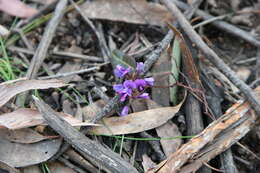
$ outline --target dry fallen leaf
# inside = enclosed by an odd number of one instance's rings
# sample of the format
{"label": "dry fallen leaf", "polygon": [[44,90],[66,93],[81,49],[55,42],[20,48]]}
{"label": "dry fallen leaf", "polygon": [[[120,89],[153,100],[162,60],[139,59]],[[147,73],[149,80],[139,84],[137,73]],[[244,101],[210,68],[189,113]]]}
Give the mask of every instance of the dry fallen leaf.
{"label": "dry fallen leaf", "polygon": [[20,171],[19,170],[12,167],[5,163],[0,161],[0,172],[3,173],[7,172],[10,173],[20,173]]}
{"label": "dry fallen leaf", "polygon": [[[31,109],[27,108],[21,108],[13,112],[4,114],[0,116],[0,125],[5,127],[9,129],[18,129],[35,126],[38,125],[42,125],[44,124],[44,120],[41,114],[36,110]],[[85,122],[81,122],[81,121],[68,114],[63,113],[59,113],[60,116],[62,117],[73,126],[95,126],[98,124],[89,123]]]}
{"label": "dry fallen leaf", "polygon": [[52,162],[48,164],[48,166],[50,170],[50,172],[55,173],[78,173],[73,170],[74,169],[69,168],[62,164],[58,162]]}
{"label": "dry fallen leaf", "polygon": [[41,89],[56,88],[66,86],[66,84],[59,80],[55,80],[57,79],[53,80],[22,80],[8,81],[0,84],[0,107],[4,105],[6,103],[13,97],[18,94],[29,90],[36,89]]}
{"label": "dry fallen leaf", "polygon": [[37,12],[37,10],[29,6],[25,5],[22,1],[18,0],[1,0],[0,6],[0,10],[14,16],[25,18],[35,15]]}
{"label": "dry fallen leaf", "polygon": [[62,140],[58,139],[52,140],[47,140],[39,142],[32,144],[25,144],[13,143],[7,140],[3,139],[0,138],[0,161],[1,161],[13,167],[23,167],[33,165],[47,161],[49,159],[59,150],[61,143]]}
{"label": "dry fallen leaf", "polygon": [[[175,125],[172,121],[168,121],[168,122],[156,128],[157,135],[161,138],[167,138],[179,136],[182,136],[176,124]],[[182,139],[175,139],[173,140],[160,140],[161,145],[164,152],[167,157],[174,152],[180,147],[182,143]],[[152,109],[153,108],[159,108],[160,106],[152,100],[146,100],[146,102],[148,106],[148,108]]]}
{"label": "dry fallen leaf", "polygon": [[102,100],[97,100],[99,101],[96,101],[92,103],[87,106],[83,107],[82,110],[83,116],[85,120],[89,120],[95,117],[97,113],[98,112],[102,110],[102,106],[103,108],[106,104],[106,102]]}
{"label": "dry fallen leaf", "polygon": [[[154,75],[155,83],[154,85],[157,86],[165,86],[167,87],[159,88],[153,87],[152,90],[152,97],[155,102],[162,106],[169,106],[170,104],[170,98],[169,87],[166,86],[169,86],[169,75],[165,73],[169,73],[171,68],[171,63],[169,55],[167,51],[165,51],[167,50],[163,51],[160,57],[157,62],[153,65],[152,70],[152,71]],[[162,75],[163,74],[165,75]]]}
{"label": "dry fallen leaf", "polygon": [[156,165],[147,154],[144,154],[142,157],[142,161],[143,159],[142,164],[142,165],[144,169],[144,172],[147,172],[155,167]]}
{"label": "dry fallen leaf", "polygon": [[27,167],[24,168],[21,168],[21,172],[24,173],[42,173],[41,168],[40,170],[39,166],[35,165]]}
{"label": "dry fallen leaf", "polygon": [[[177,126],[177,125],[170,121],[168,121],[168,122],[159,127],[156,128],[156,131],[159,137],[162,138],[167,138],[179,136],[183,136],[182,135],[179,130]],[[167,157],[174,152],[180,147],[182,143],[182,139],[175,139],[173,140],[160,140],[161,145],[164,152]]]}
{"label": "dry fallen leaf", "polygon": [[0,138],[2,138],[7,140],[11,142],[19,143],[23,143],[26,144],[39,142],[45,140],[50,139],[50,137],[46,136],[44,136],[33,130],[34,129],[27,128],[16,130],[10,130],[3,128],[1,129],[0,130]]}
{"label": "dry fallen leaf", "polygon": [[172,21],[172,16],[165,7],[157,3],[149,3],[145,0],[98,0],[94,1],[87,1],[81,5],[81,9],[86,16],[90,18],[101,19],[105,19],[114,21],[118,21],[130,23],[143,24],[158,25],[162,26],[165,25],[165,21]]}
{"label": "dry fallen leaf", "polygon": [[152,129],[157,127],[160,126],[165,123],[175,115],[179,110],[182,104],[181,102],[180,104],[174,107],[166,107],[154,109],[138,112],[132,113],[126,116],[122,117],[115,117],[105,118],[103,119],[104,125],[105,126],[95,127],[90,130],[91,133],[96,134],[114,135],[125,134],[136,133]]}

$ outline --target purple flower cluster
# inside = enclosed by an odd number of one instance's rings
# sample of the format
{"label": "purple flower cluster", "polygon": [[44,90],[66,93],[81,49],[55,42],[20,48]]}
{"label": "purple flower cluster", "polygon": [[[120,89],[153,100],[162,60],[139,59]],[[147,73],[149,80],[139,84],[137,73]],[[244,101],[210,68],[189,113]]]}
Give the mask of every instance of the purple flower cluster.
{"label": "purple flower cluster", "polygon": [[[148,99],[149,98],[149,94],[145,92],[146,89],[154,85],[154,78],[151,77],[147,78],[141,78],[140,75],[144,70],[144,65],[142,62],[138,62],[140,63],[137,63],[136,69],[133,73],[130,68],[125,68],[121,65],[117,65],[115,70],[114,71],[115,76],[122,79],[124,78],[125,79],[122,84],[116,84],[112,87],[120,97],[120,102],[124,102],[129,99],[133,98],[134,99],[140,98],[144,99]],[[121,116],[127,115],[129,111],[129,107],[125,105],[121,112]]]}

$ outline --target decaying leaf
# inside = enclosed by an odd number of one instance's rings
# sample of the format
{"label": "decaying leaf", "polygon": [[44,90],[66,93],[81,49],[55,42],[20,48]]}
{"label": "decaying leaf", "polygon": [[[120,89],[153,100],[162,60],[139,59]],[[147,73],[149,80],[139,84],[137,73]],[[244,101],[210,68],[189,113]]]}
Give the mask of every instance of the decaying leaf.
{"label": "decaying leaf", "polygon": [[81,4],[81,9],[86,16],[90,18],[101,19],[105,19],[114,21],[118,21],[130,23],[143,24],[158,25],[162,26],[165,25],[165,21],[171,21],[172,17],[165,7],[159,4],[153,3],[149,3],[145,0],[98,0],[94,1],[86,1],[82,6]]}
{"label": "decaying leaf", "polygon": [[142,156],[142,161],[143,159],[142,164],[142,165],[144,169],[144,172],[148,172],[149,170],[154,168],[156,165],[151,159],[150,157],[145,154]]}
{"label": "decaying leaf", "polygon": [[22,1],[18,0],[1,0],[0,6],[0,10],[14,16],[25,18],[35,15],[37,12],[37,10],[29,6],[24,4]]}
{"label": "decaying leaf", "polygon": [[[60,74],[65,73],[73,71],[77,71],[83,69],[82,62],[83,61],[77,60],[69,60],[71,61],[66,61],[64,65],[60,68],[57,74],[62,73]],[[66,83],[70,82],[71,81],[77,81],[81,79],[82,80],[80,76],[78,75],[73,75],[69,76],[66,76],[59,79],[63,81]],[[74,53],[81,54],[82,52],[82,48],[78,47],[74,45],[71,46],[71,47],[66,50],[66,51],[70,53]]]}
{"label": "decaying leaf", "polygon": [[6,139],[7,140],[11,142],[19,143],[23,143],[26,144],[40,142],[40,141],[49,139],[51,137],[45,136],[44,136],[33,130],[29,128],[27,128],[16,130],[10,130],[3,128],[1,129],[0,130],[0,138]]}
{"label": "decaying leaf", "polygon": [[13,97],[18,94],[29,90],[36,89],[41,89],[56,88],[66,86],[66,84],[59,80],[55,80],[57,79],[53,80],[22,80],[8,81],[0,84],[0,107],[4,105],[6,103]]}
{"label": "decaying leaf", "polygon": [[183,64],[189,68],[185,68],[186,74],[187,72],[187,76],[192,82],[199,83],[200,85],[199,73],[197,69],[193,59],[192,56],[191,52],[187,45],[183,36],[182,35],[175,27],[168,23],[168,27],[176,34],[176,39],[178,40],[181,52],[183,63]]}
{"label": "decaying leaf", "polygon": [[0,161],[0,172],[4,172],[7,171],[9,173],[20,173],[20,171],[19,170],[12,167],[5,163]]}
{"label": "decaying leaf", "polygon": [[82,108],[83,118],[84,116],[85,121],[90,120],[96,116],[96,113],[102,110],[102,107],[104,107],[106,103],[106,102],[102,100],[99,100],[95,102],[90,104],[89,105]]}
{"label": "decaying leaf", "polygon": [[[170,97],[169,88],[167,87],[165,88],[152,88],[152,96],[153,100],[146,100],[147,105],[149,109],[152,109],[159,108],[162,106],[169,106]],[[167,121],[167,122],[156,128],[157,135],[162,138],[166,138],[170,137],[181,136],[181,134],[178,129],[178,128],[175,124],[170,121]],[[169,72],[170,70],[170,63],[171,65],[170,58],[168,52],[164,51],[161,56],[159,60],[157,61],[153,67],[153,72],[156,73]],[[161,145],[164,152],[166,156],[169,156],[171,153],[176,151],[180,146],[183,140],[179,139],[175,139],[177,140],[160,140]],[[168,86],[169,84],[169,77],[168,75],[162,76],[161,75],[156,77],[155,80],[155,86]],[[176,94],[175,97],[176,99]]]}
{"label": "decaying leaf", "polygon": [[166,86],[162,88],[158,88],[154,87],[152,89],[152,97],[155,102],[162,106],[169,106],[170,104],[170,100],[169,87],[167,87],[169,84],[169,76],[168,74],[162,75],[155,75],[158,74],[169,73],[170,71],[170,64],[171,64],[169,55],[167,51],[165,50],[161,55],[157,62],[153,65],[152,71],[154,75],[155,83],[154,85],[157,86]]}
{"label": "decaying leaf", "polygon": [[24,167],[26,168],[21,168],[21,172],[24,173],[42,173],[42,172],[38,165],[32,165],[34,166]]}
{"label": "decaying leaf", "polygon": [[[175,124],[171,121],[169,121],[164,124],[156,128],[157,135],[161,138],[168,138],[172,137],[181,136],[182,135],[179,130],[176,124]],[[161,145],[164,152],[167,157],[174,152],[181,146],[182,142],[182,140],[180,139],[177,139],[173,140],[160,140]],[[149,109],[157,108],[161,107],[159,105],[152,100],[146,100],[146,102],[148,106]]]}
{"label": "decaying leaf", "polygon": [[95,127],[89,132],[95,134],[115,135],[124,134],[137,133],[155,128],[165,123],[175,115],[179,110],[182,104],[181,102],[180,104],[174,107],[165,107],[154,109],[138,112],[133,113],[123,117],[115,117],[105,118],[103,119],[104,125],[105,126]]}
{"label": "decaying leaf", "polygon": [[112,53],[111,63],[114,69],[115,69],[118,64],[124,66],[126,68],[131,68],[132,70],[135,69],[136,65],[135,59],[131,57],[127,56],[122,52],[119,50],[114,50]]}
{"label": "decaying leaf", "polygon": [[[177,126],[177,125],[170,121],[168,121],[168,122],[159,127],[156,128],[156,131],[159,137],[162,138],[167,138],[179,136],[183,136],[182,135],[179,130]],[[174,140],[160,140],[161,145],[164,152],[167,157],[174,152],[180,147],[182,143],[182,139],[176,139]]]}
{"label": "decaying leaf", "polygon": [[50,170],[50,172],[55,173],[78,173],[76,172],[70,168],[69,168],[62,164],[58,162],[53,162],[49,164],[48,165],[48,166]]}
{"label": "decaying leaf", "polygon": [[[18,129],[35,126],[38,125],[42,125],[44,124],[44,120],[41,114],[36,110],[31,109],[27,108],[21,108],[13,112],[4,114],[0,116],[0,125],[5,127],[9,129]],[[60,113],[58,114],[62,117],[73,126],[93,126],[98,125],[92,123],[82,122],[79,120],[68,114],[63,113]]]}
{"label": "decaying leaf", "polygon": [[39,142],[32,144],[25,144],[13,143],[7,140],[0,138],[0,161],[1,161],[13,167],[23,167],[37,164],[43,162],[44,162],[51,158],[59,149],[61,144],[61,140],[59,139],[51,140],[47,140]]}

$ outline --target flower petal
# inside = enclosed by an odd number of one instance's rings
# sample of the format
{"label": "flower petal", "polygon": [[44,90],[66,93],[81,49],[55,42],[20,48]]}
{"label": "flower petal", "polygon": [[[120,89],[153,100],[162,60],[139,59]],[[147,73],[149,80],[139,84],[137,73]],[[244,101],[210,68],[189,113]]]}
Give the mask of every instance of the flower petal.
{"label": "flower petal", "polygon": [[124,93],[120,95],[120,101],[123,102],[127,99],[128,94]]}
{"label": "flower petal", "polygon": [[142,62],[138,62],[136,68],[137,73],[141,73],[144,72],[144,63]]}
{"label": "flower petal", "polygon": [[124,88],[125,87],[121,84],[115,84],[114,86],[113,84],[113,89],[117,92],[119,92],[123,90]]}
{"label": "flower petal", "polygon": [[146,81],[143,79],[136,79],[134,82],[136,85],[138,89],[142,91],[147,85]]}
{"label": "flower petal", "polygon": [[131,71],[130,67],[126,69],[126,68],[120,65],[117,65],[114,71],[115,76],[119,78],[122,78],[123,77]]}
{"label": "flower petal", "polygon": [[18,0],[1,0],[0,3],[0,10],[14,16],[25,18],[26,18],[30,17],[34,15],[38,12],[37,10],[23,3],[22,1]]}
{"label": "flower petal", "polygon": [[142,93],[141,95],[137,96],[137,98],[148,99],[150,98],[148,93]]}
{"label": "flower petal", "polygon": [[124,87],[131,89],[135,89],[137,87],[135,82],[134,82],[131,80],[127,80],[123,83]]}
{"label": "flower petal", "polygon": [[145,81],[148,85],[153,86],[154,84],[154,78],[152,77],[148,78],[144,78]]}
{"label": "flower petal", "polygon": [[128,115],[129,111],[129,107],[128,106],[124,106],[120,114],[120,116],[124,116]]}

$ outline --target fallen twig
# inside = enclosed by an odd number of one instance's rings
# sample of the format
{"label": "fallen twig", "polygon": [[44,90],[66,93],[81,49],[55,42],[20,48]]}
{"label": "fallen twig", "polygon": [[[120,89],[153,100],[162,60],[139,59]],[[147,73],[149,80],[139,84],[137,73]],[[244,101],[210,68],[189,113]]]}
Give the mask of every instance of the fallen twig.
{"label": "fallen twig", "polygon": [[222,59],[220,59],[218,55],[204,43],[200,36],[196,33],[192,27],[180,11],[171,0],[162,0],[169,10],[171,11],[178,21],[180,25],[185,32],[188,36],[206,56],[212,64],[214,64],[225,76],[237,86],[248,100],[248,101],[252,106],[258,115],[260,116],[260,104],[259,102],[255,97],[253,93],[251,88],[238,78],[234,71],[233,71],[224,63]]}
{"label": "fallen twig", "polygon": [[107,62],[109,62],[109,57],[110,53],[108,47],[105,42],[105,40],[102,35],[97,29],[93,23],[82,11],[79,7],[73,0],[69,0],[74,7],[84,19],[88,24],[94,32],[96,36],[98,39],[100,48],[102,53],[104,57],[104,61]]}
{"label": "fallen twig", "polygon": [[[172,40],[174,36],[174,34],[170,29],[167,34],[163,39],[158,45],[158,46],[152,53],[145,62],[144,73],[147,73],[148,71],[151,67],[157,60],[160,56],[163,51],[164,50],[165,50]],[[196,11],[197,10],[199,6],[202,1],[203,0],[196,0],[191,6],[190,8],[186,8],[185,15],[188,18],[186,19],[190,19]],[[177,27],[177,24],[174,24],[175,27]]]}
{"label": "fallen twig", "polygon": [[258,78],[250,84],[250,86],[252,89],[256,88],[259,84],[260,86],[260,78]]}
{"label": "fallen twig", "polygon": [[[255,38],[256,37],[247,32],[233,25],[223,21],[216,21],[218,20],[214,21],[213,20],[212,25],[213,25],[220,29],[225,31],[246,41],[257,47],[260,47],[260,41]],[[214,18],[214,16],[210,15],[205,12],[201,10],[197,10],[195,13],[196,16],[199,16],[203,18],[203,20],[208,20],[212,18]],[[180,1],[174,0],[172,0],[178,7],[184,10],[188,9],[189,7],[188,5]]]}
{"label": "fallen twig", "polygon": [[52,54],[55,55],[61,56],[63,58],[69,57],[70,58],[75,58],[84,60],[88,61],[103,62],[103,59],[98,57],[85,55],[75,53],[62,51],[53,51]]}
{"label": "fallen twig", "polygon": [[64,153],[63,157],[66,158],[67,158],[73,162],[76,163],[86,170],[92,173],[94,173],[98,172],[98,169],[96,168],[90,163],[86,160],[79,154],[72,149],[69,150],[65,153]]}
{"label": "fallen twig", "polygon": [[87,172],[83,170],[79,167],[75,165],[66,159],[62,157],[59,157],[58,160],[68,167],[74,170],[79,173],[85,173]]}
{"label": "fallen twig", "polygon": [[107,65],[107,63],[102,63],[104,64],[101,64],[97,66],[89,68],[76,71],[72,72],[63,73],[57,74],[51,76],[39,77],[39,79],[49,79],[58,78],[65,77],[78,74],[89,72],[97,70],[99,70],[101,66]]}
{"label": "fallen twig", "polygon": [[35,19],[41,16],[42,15],[46,14],[55,8],[56,4],[57,4],[58,0],[55,0],[49,4],[45,6],[41,9],[38,12],[38,13],[31,17],[25,20],[23,20],[16,25],[16,28],[23,28],[21,27],[31,22]]}
{"label": "fallen twig", "polygon": [[[202,73],[201,78],[204,84],[206,92],[207,98],[206,96],[207,100],[209,106],[212,111],[212,114],[217,118],[221,117],[223,115],[221,107],[222,97],[222,95],[218,88],[214,83],[212,79],[213,78],[210,78],[206,72],[207,67],[203,64],[201,62],[200,70]],[[224,171],[230,173],[237,173],[238,171],[235,164],[232,153],[231,149],[229,149],[224,152],[220,154],[219,159],[220,157],[221,169]],[[211,121],[212,120],[208,120],[209,124]]]}
{"label": "fallen twig", "polygon": [[57,27],[61,20],[63,16],[66,9],[67,1],[68,0],[60,0],[56,7],[54,14],[52,18],[45,29],[45,31],[42,38],[40,43],[35,53],[31,62],[28,70],[26,76],[28,79],[32,79],[36,77],[39,69],[42,64],[43,60],[46,58],[47,52],[52,40]]}
{"label": "fallen twig", "polygon": [[71,126],[61,118],[59,118],[55,111],[42,101],[35,97],[33,98],[37,107],[46,121],[48,125],[54,129],[58,133],[69,143],[86,158],[96,165],[105,170],[109,172],[122,173],[126,173],[130,172],[133,173],[137,172],[137,170],[117,154],[110,150],[104,147],[100,144],[96,142],[91,140],[81,133],[76,129]]}
{"label": "fallen twig", "polygon": [[[191,139],[188,143],[184,144],[179,150],[174,153],[165,161],[160,164],[154,169],[149,172],[157,172],[161,173],[182,171],[185,172],[191,172],[195,171],[201,167],[204,162],[207,162],[219,154],[227,149],[236,142],[249,132],[250,128],[254,125],[255,119],[255,115],[253,111],[251,111],[248,102],[245,103],[235,104],[227,111],[225,115],[221,116],[220,118],[213,122],[205,129],[199,134]],[[182,167],[182,166],[189,161],[189,164]],[[259,99],[259,87],[258,90],[258,97]]]}

